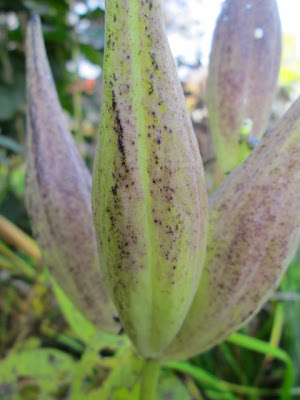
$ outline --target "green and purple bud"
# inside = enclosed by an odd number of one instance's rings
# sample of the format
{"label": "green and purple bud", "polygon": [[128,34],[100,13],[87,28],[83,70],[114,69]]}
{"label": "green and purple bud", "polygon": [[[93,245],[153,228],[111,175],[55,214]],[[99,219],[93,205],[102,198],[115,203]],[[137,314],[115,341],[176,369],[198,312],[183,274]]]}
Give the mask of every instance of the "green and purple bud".
{"label": "green and purple bud", "polygon": [[116,312],[104,283],[99,264],[92,214],[91,199],[91,176],[79,155],[61,108],[48,62],[43,41],[39,18],[35,16],[28,22],[26,47],[27,89],[27,158],[26,185],[26,205],[32,224],[34,235],[41,249],[45,263],[58,284],[83,314],[87,318],[105,331],[113,333],[121,329],[116,321]]}
{"label": "green and purple bud", "polygon": [[215,29],[212,49],[210,57],[209,75],[207,87],[207,101],[211,131],[214,143],[217,160],[223,173],[227,174],[245,160],[252,150],[259,142],[266,130],[276,89],[281,57],[281,27],[276,0],[227,0],[224,4]]}
{"label": "green and purple bud", "polygon": [[267,136],[242,165],[232,172],[210,199],[209,206],[210,225],[205,267],[199,287],[188,315],[177,337],[165,351],[163,359],[171,360],[185,359],[200,353],[216,345],[255,315],[275,289],[294,255],[300,242],[300,97],[282,118],[273,132]]}
{"label": "green and purple bud", "polygon": [[207,225],[207,202],[204,175],[199,150],[166,36],[160,0],[106,0],[106,38],[103,97],[101,113],[101,125],[93,178],[93,200],[94,218],[100,254],[100,262],[109,288],[125,330],[142,355],[150,358],[158,356],[175,336],[187,314],[200,280],[205,253]]}

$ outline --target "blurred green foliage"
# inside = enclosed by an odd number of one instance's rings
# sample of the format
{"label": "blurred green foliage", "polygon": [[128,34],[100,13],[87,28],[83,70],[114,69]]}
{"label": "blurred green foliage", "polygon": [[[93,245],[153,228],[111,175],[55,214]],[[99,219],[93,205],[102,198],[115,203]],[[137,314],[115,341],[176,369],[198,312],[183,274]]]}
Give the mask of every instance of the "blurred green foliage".
{"label": "blurred green foliage", "polygon": [[[0,400],[103,399],[136,399],[141,365],[140,358],[128,351],[129,344],[125,336],[114,336],[101,334],[75,309],[56,283],[51,284],[47,270],[27,254],[0,241],[0,358]],[[26,120],[24,41],[27,17],[34,11],[41,16],[48,55],[62,105],[68,116],[71,128],[77,140],[81,153],[90,165],[93,158],[94,138],[100,114],[100,97],[101,87],[99,79],[90,86],[80,78],[79,68],[86,61],[97,67],[102,66],[103,58],[104,12],[95,0],[78,1],[64,0],[0,0],[0,213],[29,233],[29,223],[24,204],[25,148]],[[258,339],[251,350],[236,341],[228,341],[189,362],[173,368],[175,373],[164,367],[159,389],[161,399],[244,399],[257,400],[267,398],[278,399],[286,366],[268,346],[269,342],[276,349],[281,345],[282,352],[293,359],[295,374],[294,385],[300,385],[300,252],[296,257],[282,283],[280,290],[253,321],[241,331],[246,336],[254,336]],[[292,66],[292,79],[288,70],[282,70],[281,78],[288,85],[295,80],[297,67]],[[300,398],[300,388],[294,388],[290,394],[290,398]],[[261,386],[267,390],[250,390]],[[260,351],[255,351],[255,344]]]}

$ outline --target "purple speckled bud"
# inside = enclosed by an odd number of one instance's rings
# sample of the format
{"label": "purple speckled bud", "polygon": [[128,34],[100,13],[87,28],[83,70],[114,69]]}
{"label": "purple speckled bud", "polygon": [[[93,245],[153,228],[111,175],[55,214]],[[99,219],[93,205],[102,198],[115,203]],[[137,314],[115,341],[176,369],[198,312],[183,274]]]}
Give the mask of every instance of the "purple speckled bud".
{"label": "purple speckled bud", "polygon": [[91,204],[91,176],[80,156],[70,133],[58,99],[50,68],[47,59],[38,17],[34,16],[29,22],[27,32],[26,52],[27,74],[27,145],[26,202],[28,212],[31,219],[33,231],[38,244],[41,248],[44,260],[59,285],[84,315],[102,329],[109,332],[116,332],[120,329],[114,317],[116,314],[110,298],[105,286],[99,266],[93,222]]}
{"label": "purple speckled bud", "polygon": [[300,242],[300,97],[280,121],[272,133],[265,138],[261,144],[240,167],[233,171],[211,198],[209,204],[210,227],[205,269],[196,295],[187,317],[179,333],[164,354],[164,359],[185,359],[207,350],[220,342],[255,315],[274,290],[292,259]]}
{"label": "purple speckled bud", "polygon": [[272,102],[275,94],[281,58],[281,29],[279,15],[276,0],[227,0],[224,4],[216,26],[210,59],[209,74],[207,90],[207,100],[210,124],[218,163],[224,173],[229,172],[241,163],[251,151],[251,143],[247,145],[247,139],[244,135],[260,140],[265,132],[270,115]]}

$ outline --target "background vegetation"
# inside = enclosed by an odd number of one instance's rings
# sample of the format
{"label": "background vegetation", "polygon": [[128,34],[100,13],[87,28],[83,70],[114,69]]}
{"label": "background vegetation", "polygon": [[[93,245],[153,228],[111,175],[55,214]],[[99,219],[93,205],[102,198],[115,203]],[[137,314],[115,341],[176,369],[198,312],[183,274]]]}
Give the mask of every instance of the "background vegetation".
{"label": "background vegetation", "polygon": [[[53,286],[31,239],[30,225],[24,205],[24,194],[26,114],[24,48],[26,21],[32,10],[41,16],[48,55],[61,102],[80,150],[88,165],[92,166],[93,154],[100,113],[101,78],[89,80],[79,78],[79,69],[84,60],[101,67],[103,58],[104,10],[94,6],[93,1],[80,2],[80,12],[74,12],[79,2],[62,0],[0,0],[0,296],[0,399],[41,399],[135,399],[140,366],[138,358],[127,358],[127,338],[110,336],[99,333],[79,314],[58,289]],[[160,389],[161,399],[256,399],[273,398],[300,398],[300,252],[298,252],[278,291],[255,319],[238,334],[232,335],[229,340],[208,352],[185,363],[171,364],[165,367]],[[215,169],[213,152],[206,118],[203,86],[187,83],[186,88],[188,105],[192,114],[206,169],[209,188],[213,188],[218,177]],[[293,47],[291,39],[285,38],[284,62],[281,74],[281,82],[272,118],[276,119],[290,103],[298,89],[299,70],[289,57]],[[125,378],[121,373],[129,364],[131,373]],[[7,225],[7,219],[14,224]],[[20,228],[27,236],[15,228]]]}

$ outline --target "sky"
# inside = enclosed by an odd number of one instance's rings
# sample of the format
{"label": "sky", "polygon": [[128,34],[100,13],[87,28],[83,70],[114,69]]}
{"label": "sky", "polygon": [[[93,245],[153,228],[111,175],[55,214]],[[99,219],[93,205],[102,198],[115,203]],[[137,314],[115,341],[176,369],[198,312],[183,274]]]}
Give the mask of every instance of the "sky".
{"label": "sky", "polygon": [[[169,14],[173,17],[176,24],[171,24],[167,32],[170,45],[173,55],[176,59],[180,59],[184,62],[190,64],[195,64],[199,58],[202,64],[208,65],[210,51],[215,24],[222,6],[223,0],[164,0],[163,2]],[[282,26],[282,30],[284,34],[296,36],[296,55],[300,60],[300,24],[299,20],[300,12],[300,0],[277,0]],[[85,77],[96,77],[99,73],[99,68],[95,68],[87,63],[81,63],[80,70],[80,74]],[[104,6],[104,0],[88,0],[89,7],[94,8],[100,5]],[[181,79],[185,79],[189,70],[187,67],[180,67],[179,74]]]}

